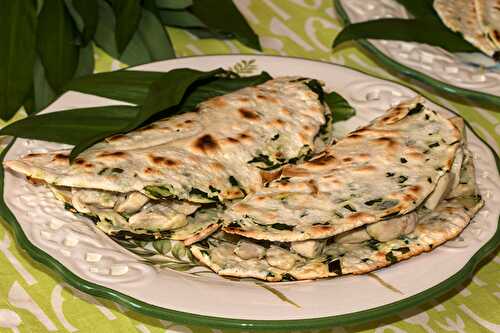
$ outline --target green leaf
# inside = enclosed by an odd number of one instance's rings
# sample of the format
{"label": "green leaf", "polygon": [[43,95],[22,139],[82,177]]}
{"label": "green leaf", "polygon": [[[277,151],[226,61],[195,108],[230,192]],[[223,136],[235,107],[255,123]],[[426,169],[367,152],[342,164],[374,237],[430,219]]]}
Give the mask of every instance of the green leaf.
{"label": "green leaf", "polygon": [[395,0],[399,3],[410,13],[416,18],[434,18],[440,20],[433,8],[433,0],[421,0],[417,1],[413,0]]}
{"label": "green leaf", "polygon": [[[75,8],[73,4],[73,0],[64,0],[65,6],[68,11],[69,14],[78,33],[78,38],[75,39],[75,44],[78,45],[83,45],[83,38],[82,33],[84,29],[84,25],[83,21],[81,17]],[[42,6],[43,4],[43,0],[42,1]]]}
{"label": "green leaf", "polygon": [[161,19],[163,24],[169,26],[185,28],[206,28],[206,25],[195,16],[188,11],[166,10],[161,10],[160,13]]}
{"label": "green leaf", "polygon": [[[37,112],[42,110],[55,100],[58,96],[51,87],[46,77],[45,70],[39,58],[37,56],[33,70],[33,112]],[[79,63],[75,72],[75,77],[91,74],[94,68],[94,59],[93,48],[91,44],[90,44],[85,47],[80,49]],[[73,80],[69,82],[75,81]]]}
{"label": "green leaf", "polygon": [[112,9],[106,1],[102,0],[98,0],[98,20],[97,24],[96,31],[94,38],[95,43],[112,57],[118,60],[119,55],[117,50],[115,36],[115,18]]}
{"label": "green leaf", "polygon": [[215,38],[216,39],[229,39],[234,37],[231,33],[223,32],[215,32],[205,28],[185,28],[184,30],[189,32],[197,37],[201,39]]}
{"label": "green leaf", "polygon": [[163,239],[161,240],[157,240],[153,241],[153,247],[159,254],[166,255],[169,253],[172,247],[170,239]]}
{"label": "green leaf", "polygon": [[[100,73],[72,80],[65,88],[71,90],[127,102],[139,105],[143,104],[149,92],[149,88],[154,81],[162,78],[165,73],[159,72],[136,71],[130,70],[121,70],[119,71]],[[245,87],[263,83],[272,78],[268,73],[264,72],[255,76],[232,78],[218,78],[211,82],[200,84],[190,90],[177,110],[180,112],[192,111],[198,103],[209,98],[226,94]]]}
{"label": "green leaf", "polygon": [[160,15],[154,4],[154,0],[144,0],[144,6],[143,15],[139,27],[138,32],[142,38],[144,45],[148,49],[153,61],[175,58],[175,54],[173,46],[165,28],[162,26]]}
{"label": "green leaf", "polygon": [[78,78],[79,77],[89,75],[93,73],[94,69],[94,52],[92,44],[87,44],[86,46],[79,49],[79,61],[77,67],[75,71],[74,77]]}
{"label": "green leaf", "polygon": [[137,116],[124,131],[133,130],[142,124],[153,115],[162,111],[176,106],[180,104],[189,89],[194,83],[214,77],[214,76],[225,71],[221,69],[217,69],[212,71],[206,72],[185,68],[178,68],[170,71],[164,74],[160,79],[153,82],[151,86],[147,97]]}
{"label": "green leaf", "polygon": [[78,64],[79,50],[75,43],[75,32],[76,28],[64,4],[64,0],[45,0],[43,7],[38,18],[37,39],[37,46],[41,60],[46,72],[46,76],[52,88],[57,92],[61,91],[62,86],[73,77]]}
{"label": "green leaf", "polygon": [[0,135],[10,135],[18,137],[50,141],[71,144],[78,144],[83,141],[88,140],[97,136],[107,135],[115,132],[121,128],[125,127],[128,122],[135,117],[138,111],[138,107],[128,106],[118,106],[113,106],[86,108],[76,109],[32,116],[19,120],[0,130]]}
{"label": "green leaf", "polygon": [[[102,0],[98,0],[98,21],[96,31],[94,38],[95,43],[112,57],[121,61],[123,60],[117,49],[115,35],[115,17],[112,9],[106,1]],[[136,45],[138,43],[129,43],[127,48],[134,56],[136,58],[128,63],[130,65],[134,65],[147,62],[149,59],[149,55],[146,50],[142,49]]]}
{"label": "green leaf", "polygon": [[171,252],[173,256],[177,259],[182,261],[184,256],[186,255],[186,248],[183,244],[182,242],[175,242],[172,247]]}
{"label": "green leaf", "polygon": [[[157,43],[158,45],[150,46],[154,37],[150,37],[146,42],[142,39],[148,34],[147,27],[152,25],[146,22],[152,21],[151,15],[144,12],[139,23],[140,34],[137,30],[122,55],[118,54],[116,43],[114,36],[115,26],[115,19],[111,7],[103,0],[99,0],[99,19],[95,37],[95,41],[97,45],[114,58],[119,60],[129,65],[136,65],[150,62],[156,60],[167,58],[171,53],[173,56],[173,50],[169,49],[168,42],[162,43]],[[160,47],[164,48],[160,57],[154,55],[151,50],[146,46],[148,42],[150,47]],[[163,28],[159,22],[154,27],[161,27],[163,33]]]}
{"label": "green leaf", "polygon": [[35,59],[35,51],[36,43],[35,39],[36,13],[35,3],[33,1],[7,0],[0,0],[0,39],[1,43],[0,50],[0,118],[4,120],[8,120],[17,112],[32,89],[33,67]]}
{"label": "green leaf", "polygon": [[195,87],[182,103],[178,112],[182,113],[194,110],[199,103],[210,98],[227,94],[245,87],[252,86],[264,83],[273,78],[266,72],[262,72],[261,74],[247,77],[229,78],[218,78],[211,82]]}
{"label": "green leaf", "polygon": [[120,55],[117,49],[115,37],[115,18],[112,10],[108,3],[103,0],[98,0],[99,10],[99,19],[94,39],[95,43],[112,57],[121,61],[129,65],[136,65],[146,63],[151,61],[151,57],[148,51],[141,42],[139,37],[134,36],[122,55]]}
{"label": "green leaf", "polygon": [[354,108],[340,95],[333,91],[324,95],[324,101],[329,107],[333,114],[333,118],[334,122],[346,120],[354,116],[356,112]]}
{"label": "green leaf", "polygon": [[441,23],[433,19],[407,19],[385,18],[376,20],[352,24],[347,25],[336,37],[333,44],[333,48],[344,42],[359,39],[375,39],[394,40],[418,42],[441,47],[451,52],[474,52],[479,51],[474,47],[463,39],[460,34],[455,33],[448,29]]}
{"label": "green leaf", "polygon": [[82,37],[83,45],[87,45],[93,38],[95,34],[97,26],[98,18],[98,6],[96,0],[72,0],[72,3],[75,10],[77,12],[83,23]]}
{"label": "green leaf", "polygon": [[32,89],[26,98],[23,105],[24,109],[28,115],[33,114],[36,112],[35,105],[34,97],[34,93]]}
{"label": "green leaf", "polygon": [[41,11],[41,8],[42,10],[44,0],[36,0],[36,15],[38,16]]}
{"label": "green leaf", "polygon": [[172,9],[177,10],[184,9],[192,5],[193,1],[191,0],[156,0],[155,3],[158,8],[167,9]]}
{"label": "green leaf", "polygon": [[118,53],[122,54],[125,49],[132,38],[138,27],[142,12],[139,0],[109,0],[113,9],[116,24],[115,31],[115,36]]}
{"label": "green leaf", "polygon": [[33,71],[33,81],[34,99],[34,103],[35,113],[45,108],[57,98],[57,95],[51,87],[47,79],[45,70],[38,56],[35,60]]}
{"label": "green leaf", "polygon": [[72,90],[94,95],[141,105],[144,101],[148,94],[149,88],[153,81],[160,79],[165,74],[161,72],[133,71],[132,70],[119,70],[119,71],[100,73],[83,77],[73,80],[66,86],[66,90]]}
{"label": "green leaf", "polygon": [[206,25],[212,30],[216,32],[231,32],[241,42],[247,46],[258,50],[262,50],[258,37],[234,4],[231,0],[194,0],[193,6],[190,7],[191,11]]}

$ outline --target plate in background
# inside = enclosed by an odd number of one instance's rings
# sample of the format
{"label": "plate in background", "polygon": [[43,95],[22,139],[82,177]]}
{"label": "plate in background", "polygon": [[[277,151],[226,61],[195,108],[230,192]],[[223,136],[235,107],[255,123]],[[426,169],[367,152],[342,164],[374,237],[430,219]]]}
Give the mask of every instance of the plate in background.
{"label": "plate in background", "polygon": [[[378,40],[370,39],[357,41],[382,63],[397,72],[417,80],[447,94],[455,94],[467,98],[488,103],[500,107],[500,63],[495,63],[488,57],[480,53],[467,55],[450,53],[438,47],[424,44],[400,41]],[[340,18],[345,24],[362,22],[382,18],[407,18],[408,14],[403,6],[394,0],[335,0],[335,7]]]}

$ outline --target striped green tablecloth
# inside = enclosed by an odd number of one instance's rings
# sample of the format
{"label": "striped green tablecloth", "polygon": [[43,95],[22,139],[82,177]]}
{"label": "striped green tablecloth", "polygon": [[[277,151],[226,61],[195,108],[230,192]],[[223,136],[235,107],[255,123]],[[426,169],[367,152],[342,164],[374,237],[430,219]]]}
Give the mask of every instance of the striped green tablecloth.
{"label": "striped green tablecloth", "polygon": [[[84,294],[64,283],[59,276],[33,260],[16,245],[5,223],[0,223],[0,332],[187,332],[230,332],[206,328],[180,325],[147,317],[126,309],[116,303]],[[352,44],[332,53],[330,47],[333,38],[341,27],[331,0],[236,0],[249,22],[261,38],[265,54],[289,55],[344,64],[379,77],[392,79],[410,85],[408,81],[401,80],[380,67],[364,52]],[[325,329],[320,332],[500,332],[500,257],[497,251],[483,262],[472,279],[441,297],[411,310],[385,319],[360,326]],[[447,100],[419,87],[412,86],[430,99],[459,112],[498,153],[500,145],[500,114],[461,102]],[[234,41],[201,40],[181,30],[169,29],[178,57],[209,54],[257,53]],[[95,55],[97,71],[107,71],[125,66],[99,50]]]}

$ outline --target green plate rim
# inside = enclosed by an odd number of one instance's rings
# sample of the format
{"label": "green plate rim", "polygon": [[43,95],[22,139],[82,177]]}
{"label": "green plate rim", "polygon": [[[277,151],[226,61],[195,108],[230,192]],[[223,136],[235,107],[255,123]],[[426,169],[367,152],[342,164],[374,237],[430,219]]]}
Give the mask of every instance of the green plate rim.
{"label": "green plate rim", "polygon": [[[497,106],[500,106],[500,96],[459,87],[447,83],[433,78],[419,71],[405,65],[389,57],[382,52],[375,46],[367,40],[363,39],[355,41],[358,43],[372,54],[384,65],[388,67],[397,73],[402,74],[430,86],[438,91],[444,92],[448,94],[453,94],[458,95],[463,98],[474,100],[479,102],[486,103]],[[334,6],[339,17],[344,25],[352,23],[351,22],[348,15],[342,5],[341,0],[334,0]]]}
{"label": "green plate rim", "polygon": [[[149,304],[112,289],[90,282],[77,276],[57,260],[30,242],[15,217],[7,206],[4,200],[4,168],[3,165],[0,169],[0,214],[12,230],[17,243],[22,248],[35,260],[43,264],[56,273],[68,284],[82,291],[92,295],[108,299],[144,315],[188,325],[233,329],[271,330],[276,331],[314,329],[347,325],[358,325],[399,313],[404,310],[420,304],[430,299],[438,297],[466,280],[473,275],[475,269],[482,260],[495,250],[500,243],[500,216],[498,217],[497,228],[492,238],[478,250],[460,270],[445,280],[431,288],[402,300],[370,309],[346,314],[306,319],[286,320],[257,320],[235,319],[202,315],[169,309]],[[208,56],[229,56],[274,57],[305,60],[346,68],[376,78],[359,70],[345,66],[317,60],[305,59],[297,57],[249,54],[238,54],[230,55],[224,54],[222,55],[214,55],[192,56],[181,58],[202,58]],[[488,148],[494,156],[498,172],[500,175],[500,159],[492,148],[473,129],[464,118],[466,125]],[[4,157],[16,140],[15,138],[0,154],[0,162],[3,163]],[[403,84],[389,80],[384,80],[400,85]],[[458,113],[445,108],[449,111],[457,115]]]}

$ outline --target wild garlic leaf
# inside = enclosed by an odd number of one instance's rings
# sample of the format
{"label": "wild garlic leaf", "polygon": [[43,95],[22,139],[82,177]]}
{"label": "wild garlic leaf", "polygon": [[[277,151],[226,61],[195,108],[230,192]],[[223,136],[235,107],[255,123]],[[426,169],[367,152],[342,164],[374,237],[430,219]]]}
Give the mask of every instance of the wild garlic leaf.
{"label": "wild garlic leaf", "polygon": [[18,137],[56,142],[76,145],[83,141],[105,133],[111,133],[124,127],[135,117],[138,112],[138,108],[131,106],[116,106],[111,106],[75,109],[31,116],[15,122],[5,127],[0,130],[0,135],[10,135]]}
{"label": "wild garlic leaf", "polygon": [[139,0],[109,0],[115,16],[116,27],[115,25],[115,37],[118,53],[122,54],[136,32],[141,18],[142,11]]}
{"label": "wild garlic leaf", "polygon": [[193,1],[191,0],[155,0],[155,3],[158,8],[179,10],[184,9],[192,5]]}
{"label": "wild garlic leaf", "polygon": [[441,47],[451,52],[478,52],[476,48],[464,40],[460,34],[453,32],[437,21],[433,19],[413,19],[386,18],[376,20],[357,23],[347,25],[336,37],[333,44],[333,49],[344,42],[361,39],[371,39],[394,40],[423,43],[435,46]]}
{"label": "wild garlic leaf", "polygon": [[168,26],[184,28],[206,28],[206,26],[203,22],[190,12],[186,10],[164,10],[159,10],[161,19],[163,24]]}
{"label": "wild garlic leaf", "polygon": [[154,4],[154,0],[143,0],[143,14],[137,32],[141,37],[143,44],[148,50],[153,61],[175,58],[175,51],[169,36],[165,28],[162,24],[159,11]]}
{"label": "wild garlic leaf", "polygon": [[48,82],[44,67],[43,66],[39,57],[36,57],[35,62],[33,69],[33,82],[34,112],[41,110],[48,106],[49,104],[57,98],[57,95]]}
{"label": "wild garlic leaf", "polygon": [[404,6],[407,11],[412,14],[414,18],[432,18],[440,20],[437,14],[433,8],[433,0],[395,0],[403,6]]}
{"label": "wild garlic leaf", "polygon": [[63,0],[45,0],[41,11],[38,17],[37,34],[37,47],[46,75],[48,81],[56,93],[60,92],[65,84],[72,79],[78,64],[79,53],[79,49],[75,42],[78,32],[71,18]]}
{"label": "wild garlic leaf", "polygon": [[98,9],[97,0],[73,0],[72,4],[75,10],[78,14],[83,24],[83,28],[81,34],[84,47],[93,39],[97,27],[98,15]]}
{"label": "wild garlic leaf", "polygon": [[140,105],[143,103],[149,91],[150,85],[156,80],[160,79],[164,73],[160,72],[137,71],[131,70],[120,70],[118,71],[100,73],[75,79],[65,86],[65,90],[72,90],[90,94]]}
{"label": "wild garlic leaf", "polygon": [[231,32],[234,36],[234,37],[247,46],[257,50],[262,50],[258,37],[240,12],[231,0],[193,0],[193,6],[189,7],[193,14],[197,17],[212,31],[226,33]]}
{"label": "wild garlic leaf", "polygon": [[94,52],[93,48],[91,44],[87,44],[86,46],[81,46],[79,49],[79,55],[77,67],[75,71],[74,76],[76,78],[92,74],[94,69]]}
{"label": "wild garlic leaf", "polygon": [[33,68],[35,59],[36,11],[35,5],[33,1],[22,1],[0,0],[0,39],[3,43],[0,47],[0,118],[4,120],[10,119],[19,109],[32,89]]}
{"label": "wild garlic leaf", "polygon": [[235,37],[230,33],[221,31],[217,32],[212,31],[207,28],[185,28],[185,30],[197,37],[201,39],[206,39],[210,38],[223,39],[221,40],[229,39]]}
{"label": "wild garlic leaf", "polygon": [[333,91],[324,95],[324,101],[329,107],[333,114],[333,120],[334,122],[346,120],[354,116],[356,112],[354,108],[349,104],[347,100],[337,93]]}

